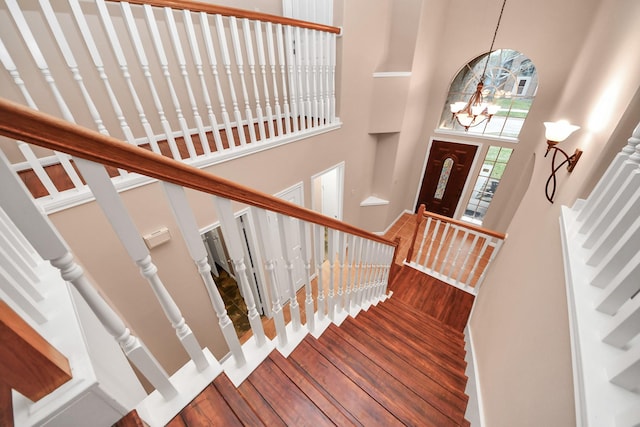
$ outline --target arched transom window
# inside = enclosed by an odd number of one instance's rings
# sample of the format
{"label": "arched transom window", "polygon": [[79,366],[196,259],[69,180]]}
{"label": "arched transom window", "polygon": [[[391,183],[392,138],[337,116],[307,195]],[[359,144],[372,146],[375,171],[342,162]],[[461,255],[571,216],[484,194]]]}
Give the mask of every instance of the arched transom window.
{"label": "arched transom window", "polygon": [[464,128],[454,119],[450,109],[450,104],[457,102],[467,102],[476,89],[486,63],[488,61],[485,75],[483,95],[485,101],[499,105],[500,109],[491,119],[468,129],[469,134],[483,135],[509,139],[517,138],[526,118],[536,93],[538,81],[535,67],[531,60],[521,53],[510,49],[501,49],[493,51],[490,55],[484,54],[472,60],[457,74],[450,87],[449,93],[442,114],[439,128],[454,131],[465,132]]}

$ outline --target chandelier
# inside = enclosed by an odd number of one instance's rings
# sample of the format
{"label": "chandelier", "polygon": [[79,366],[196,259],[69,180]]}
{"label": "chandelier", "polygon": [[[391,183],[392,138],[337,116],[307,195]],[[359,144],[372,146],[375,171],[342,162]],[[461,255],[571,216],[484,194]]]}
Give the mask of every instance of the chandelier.
{"label": "chandelier", "polygon": [[500,110],[500,106],[496,104],[485,102],[484,97],[484,81],[486,76],[486,72],[500,23],[506,2],[506,0],[504,0],[490,47],[486,55],[486,61],[480,78],[475,91],[471,96],[467,102],[456,102],[450,105],[450,109],[452,113],[452,120],[455,119],[467,132],[470,127],[476,126],[486,121],[490,121],[491,117]]}

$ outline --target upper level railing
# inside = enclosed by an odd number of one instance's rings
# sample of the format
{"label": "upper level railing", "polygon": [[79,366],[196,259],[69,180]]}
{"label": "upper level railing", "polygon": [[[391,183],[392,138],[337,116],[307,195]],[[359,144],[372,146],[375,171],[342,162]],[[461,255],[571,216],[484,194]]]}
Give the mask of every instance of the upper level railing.
{"label": "upper level railing", "polygon": [[[191,374],[199,376],[204,388],[222,369],[237,386],[274,347],[287,356],[308,332],[318,336],[331,322],[340,323],[345,317],[386,298],[386,289],[397,243],[334,219],[215,176],[187,164],[8,101],[0,99],[0,135],[70,155],[79,174],[88,186],[121,243],[149,285],[190,360],[190,368],[174,374],[180,376]],[[231,357],[220,366],[210,353],[202,348],[177,304],[163,282],[142,237],[103,165],[159,180],[186,246],[208,293]],[[137,337],[133,336],[126,324],[97,292],[74,260],[66,245],[38,209],[5,162],[1,162],[0,179],[3,183],[0,205],[41,256],[60,269],[63,278],[73,284],[106,328],[118,342],[126,355],[157,391],[138,407],[138,412],[152,420],[151,425],[162,425],[180,409],[180,404],[188,402],[179,384],[193,384],[193,380],[170,377]],[[242,291],[253,336],[241,345],[212,276],[205,246],[200,236],[196,220],[185,193],[186,188],[211,195],[239,286]],[[263,249],[249,259],[245,255],[242,236],[235,220],[232,201],[250,205],[250,217]],[[262,294],[268,294],[277,335],[274,343],[266,337],[257,309],[253,286],[259,286]],[[249,262],[264,272],[265,281],[256,285],[250,281],[248,271]],[[301,321],[301,310],[297,301],[297,283],[304,283],[304,305],[306,324]],[[287,302],[292,322],[286,324],[282,308]],[[170,410],[155,408],[172,404],[179,406]],[[296,271],[302,271],[303,277],[296,277]],[[317,277],[313,290],[311,278]],[[139,304],[153,304],[150,300]],[[103,283],[102,290],[110,288]]]}
{"label": "upper level railing", "polygon": [[[35,109],[41,110],[171,158],[201,167],[258,151],[339,127],[335,89],[337,28],[281,17],[191,1],[133,1],[55,2],[40,0],[37,8],[14,0],[7,0],[0,8],[0,61],[7,72],[0,74],[0,86],[7,89],[4,96]],[[19,144],[16,151],[10,144],[7,156],[32,193],[49,212],[86,199],[89,194],[68,156],[56,151],[32,150],[27,144]],[[141,176],[132,176],[122,169],[109,170],[119,189],[140,184]]]}
{"label": "upper level railing", "polygon": [[577,426],[607,425],[627,427],[640,425],[640,179],[640,124],[637,125],[627,144],[615,158],[587,200],[578,201],[573,208],[562,207],[561,232],[565,270],[571,339]]}
{"label": "upper level railing", "polygon": [[495,258],[507,235],[461,221],[426,211],[425,206],[421,205],[418,210],[412,243],[407,256],[406,263],[412,267],[424,272],[468,292],[476,294],[494,257]]}

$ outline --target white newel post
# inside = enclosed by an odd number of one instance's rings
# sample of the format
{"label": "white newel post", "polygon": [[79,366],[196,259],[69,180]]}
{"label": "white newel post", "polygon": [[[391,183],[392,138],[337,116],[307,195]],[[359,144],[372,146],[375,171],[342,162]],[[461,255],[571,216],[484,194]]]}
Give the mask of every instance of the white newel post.
{"label": "white newel post", "polygon": [[163,186],[173,212],[190,254],[196,265],[204,283],[219,321],[219,324],[226,342],[238,368],[247,363],[233,324],[228,315],[222,298],[211,274],[211,267],[208,262],[207,252],[199,233],[197,223],[192,211],[188,204],[184,189],[179,186],[164,182]]}
{"label": "white newel post", "polygon": [[129,214],[106,172],[103,166],[83,159],[75,159],[76,164],[92,191],[97,201],[132,260],[139,266],[142,276],[147,280],[180,341],[200,372],[205,370],[209,364],[195,336],[185,321],[178,307],[164,286],[157,273],[157,268],[152,262],[150,254]]}
{"label": "white newel post", "polygon": [[222,197],[212,196],[219,218],[220,226],[236,275],[243,296],[248,310],[248,316],[253,335],[243,346],[244,352],[247,362],[242,368],[232,365],[225,361],[223,365],[224,370],[234,385],[239,386],[249,375],[268,355],[274,349],[274,344],[271,340],[266,338],[260,316],[257,310],[253,294],[248,280],[240,232],[237,225],[230,200]]}

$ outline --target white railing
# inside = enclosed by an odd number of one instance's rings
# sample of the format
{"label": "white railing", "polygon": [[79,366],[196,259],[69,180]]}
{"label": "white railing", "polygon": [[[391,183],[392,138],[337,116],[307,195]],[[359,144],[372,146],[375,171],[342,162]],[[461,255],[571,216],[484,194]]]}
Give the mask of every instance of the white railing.
{"label": "white railing", "polygon": [[493,260],[496,256],[507,235],[426,211],[424,205],[420,205],[417,215],[412,244],[408,253],[405,263],[414,268],[465,291],[476,295]]}
{"label": "white railing", "polygon": [[[13,0],[6,0],[0,8],[0,17],[5,24],[0,33],[0,61],[7,72],[0,74],[0,86],[12,89],[3,95],[23,104],[178,160],[202,167],[272,147],[340,127],[335,106],[336,28],[268,15],[188,1],[191,10],[164,6],[162,1],[132,2],[96,0],[92,2],[40,0],[35,8]],[[60,153],[35,151],[18,141],[20,155],[11,155],[10,162],[49,213],[85,199],[90,195],[68,156]],[[110,171],[120,190],[149,180],[120,169]],[[53,175],[63,176],[64,180],[52,180]]]}
{"label": "white railing", "polygon": [[623,150],[618,154],[586,201],[578,201],[572,209],[562,207],[561,226],[571,331],[577,425],[582,426],[612,426],[627,427],[640,425],[640,296],[640,150],[640,123]]}
{"label": "white railing", "polygon": [[[60,270],[62,277],[74,286],[132,363],[156,390],[137,406],[138,412],[152,426],[163,425],[222,371],[238,386],[274,348],[287,356],[308,333],[318,336],[332,323],[340,324],[348,315],[352,316],[387,297],[387,283],[397,244],[347,224],[224,180],[185,164],[9,102],[0,99],[0,134],[73,155],[72,161],[83,177],[123,247],[152,291],[156,301],[137,301],[140,306],[158,303],[166,318],[156,320],[170,323],[190,361],[175,374],[169,375],[143,343],[148,337],[134,337],[127,324],[97,291],[95,286],[78,265],[66,244],[34,202],[4,156],[0,168],[3,190],[0,195],[0,205],[42,258]],[[185,320],[199,314],[182,312],[161,278],[162,265],[156,266],[144,239],[103,166],[93,161],[101,159],[111,166],[137,173],[145,172],[162,186],[183,240],[211,299],[211,308],[217,318],[225,341],[218,344],[228,347],[230,356],[220,363],[202,346]],[[211,273],[211,269],[194,214],[185,194],[185,187],[210,194],[239,286],[245,301],[253,335],[241,345]],[[255,268],[264,270],[265,282],[257,284],[261,294],[270,293],[276,332],[274,341],[266,336],[247,271],[249,260]],[[252,223],[262,248],[248,259],[242,246],[246,236],[241,235],[235,218],[232,201],[251,205],[249,219]],[[296,283],[304,283],[305,324],[301,323],[300,306],[296,300]],[[283,307],[288,303],[292,321],[285,323]],[[109,296],[110,283],[101,283],[99,288]],[[159,212],[137,212],[144,218],[151,218]],[[176,268],[175,261],[164,268]],[[285,291],[292,297],[291,302],[284,296]],[[170,339],[153,337],[156,342]],[[302,277],[296,277],[296,271],[303,271]],[[286,272],[279,276],[277,268]]]}

